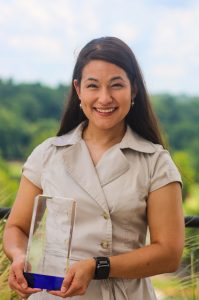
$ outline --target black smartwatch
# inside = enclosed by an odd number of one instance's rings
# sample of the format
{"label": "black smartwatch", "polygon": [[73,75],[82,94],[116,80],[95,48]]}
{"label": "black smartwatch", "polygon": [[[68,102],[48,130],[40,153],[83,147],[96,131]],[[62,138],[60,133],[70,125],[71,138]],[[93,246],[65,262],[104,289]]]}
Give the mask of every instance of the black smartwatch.
{"label": "black smartwatch", "polygon": [[108,257],[94,257],[94,258],[96,262],[96,266],[95,270],[94,279],[107,279],[109,277],[110,269],[110,261]]}

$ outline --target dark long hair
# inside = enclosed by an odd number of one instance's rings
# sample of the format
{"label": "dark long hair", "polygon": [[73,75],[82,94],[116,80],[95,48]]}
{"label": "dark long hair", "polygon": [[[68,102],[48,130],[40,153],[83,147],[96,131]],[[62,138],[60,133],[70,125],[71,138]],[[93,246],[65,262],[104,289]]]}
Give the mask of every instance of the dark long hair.
{"label": "dark long hair", "polygon": [[126,73],[131,83],[132,91],[136,84],[137,88],[137,93],[134,99],[134,106],[131,107],[125,119],[126,123],[130,126],[132,130],[151,142],[163,145],[163,143],[156,118],[153,112],[140,68],[134,54],[127,44],[115,37],[104,37],[92,40],[80,51],[73,73],[70,93],[66,108],[61,123],[60,128],[57,135],[60,136],[70,131],[83,121],[88,119],[86,117],[80,108],[79,104],[80,104],[76,91],[73,84],[73,80],[77,78],[79,85],[81,81],[83,68],[92,60],[103,60],[116,65],[123,69]]}

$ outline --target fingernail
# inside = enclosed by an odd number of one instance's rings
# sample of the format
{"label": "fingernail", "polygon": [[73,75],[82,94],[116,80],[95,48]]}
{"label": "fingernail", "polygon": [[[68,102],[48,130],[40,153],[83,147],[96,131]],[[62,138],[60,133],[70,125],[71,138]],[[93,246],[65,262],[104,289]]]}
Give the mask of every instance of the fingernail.
{"label": "fingernail", "polygon": [[61,290],[61,292],[64,292],[62,293],[66,292],[66,287],[62,287]]}
{"label": "fingernail", "polygon": [[21,286],[23,286],[21,287],[25,289],[27,287],[25,283],[24,282]]}

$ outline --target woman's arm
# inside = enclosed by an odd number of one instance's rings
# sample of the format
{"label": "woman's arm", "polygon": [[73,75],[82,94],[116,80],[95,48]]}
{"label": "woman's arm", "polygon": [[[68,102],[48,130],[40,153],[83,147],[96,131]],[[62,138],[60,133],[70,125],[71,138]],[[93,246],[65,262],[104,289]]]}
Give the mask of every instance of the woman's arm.
{"label": "woman's arm", "polygon": [[147,211],[147,215],[151,241],[150,245],[144,247],[125,254],[110,257],[111,266],[110,277],[135,278],[139,278],[151,276],[162,273],[173,272],[176,270],[179,265],[184,245],[184,221],[182,209],[182,205],[181,188],[179,183],[174,182],[150,193],[148,200]]}
{"label": "woman's arm", "polygon": [[27,284],[23,275],[23,270],[28,239],[30,225],[31,223],[32,212],[34,201],[35,196],[43,192],[26,178],[27,177],[22,176],[18,192],[8,220],[7,220],[4,232],[3,241],[4,252],[12,262],[9,279],[9,284],[11,288],[15,290],[23,297],[24,297],[37,291],[32,289],[27,288]]}
{"label": "woman's arm", "polygon": [[[179,183],[175,182],[163,187],[155,191],[150,193],[148,200],[147,211],[147,215],[151,240],[151,244],[127,253],[110,257],[110,263],[111,267],[109,277],[122,278],[139,278],[151,276],[162,273],[172,272],[176,270],[180,262],[184,243],[184,221],[182,209],[182,205],[181,188]],[[70,296],[81,295],[85,293],[89,283],[93,277],[95,270],[95,262],[93,258],[86,260],[77,262],[70,268],[64,280],[62,287],[62,292],[58,291],[51,291],[50,293],[64,298]]]}
{"label": "woman's arm", "polygon": [[31,220],[34,201],[35,196],[42,192],[41,190],[29,181],[26,177],[22,176],[18,192],[13,206],[9,217],[6,223],[3,240],[4,250],[9,259],[12,260],[17,256],[26,252],[27,242]]}

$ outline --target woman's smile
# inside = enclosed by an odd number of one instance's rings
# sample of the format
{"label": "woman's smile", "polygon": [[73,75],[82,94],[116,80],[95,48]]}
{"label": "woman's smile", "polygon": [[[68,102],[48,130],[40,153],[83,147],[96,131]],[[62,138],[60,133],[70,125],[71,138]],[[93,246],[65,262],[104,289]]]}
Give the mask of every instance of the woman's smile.
{"label": "woman's smile", "polygon": [[117,108],[115,107],[102,108],[94,107],[94,110],[98,113],[103,116],[109,116],[114,112],[115,112]]}

